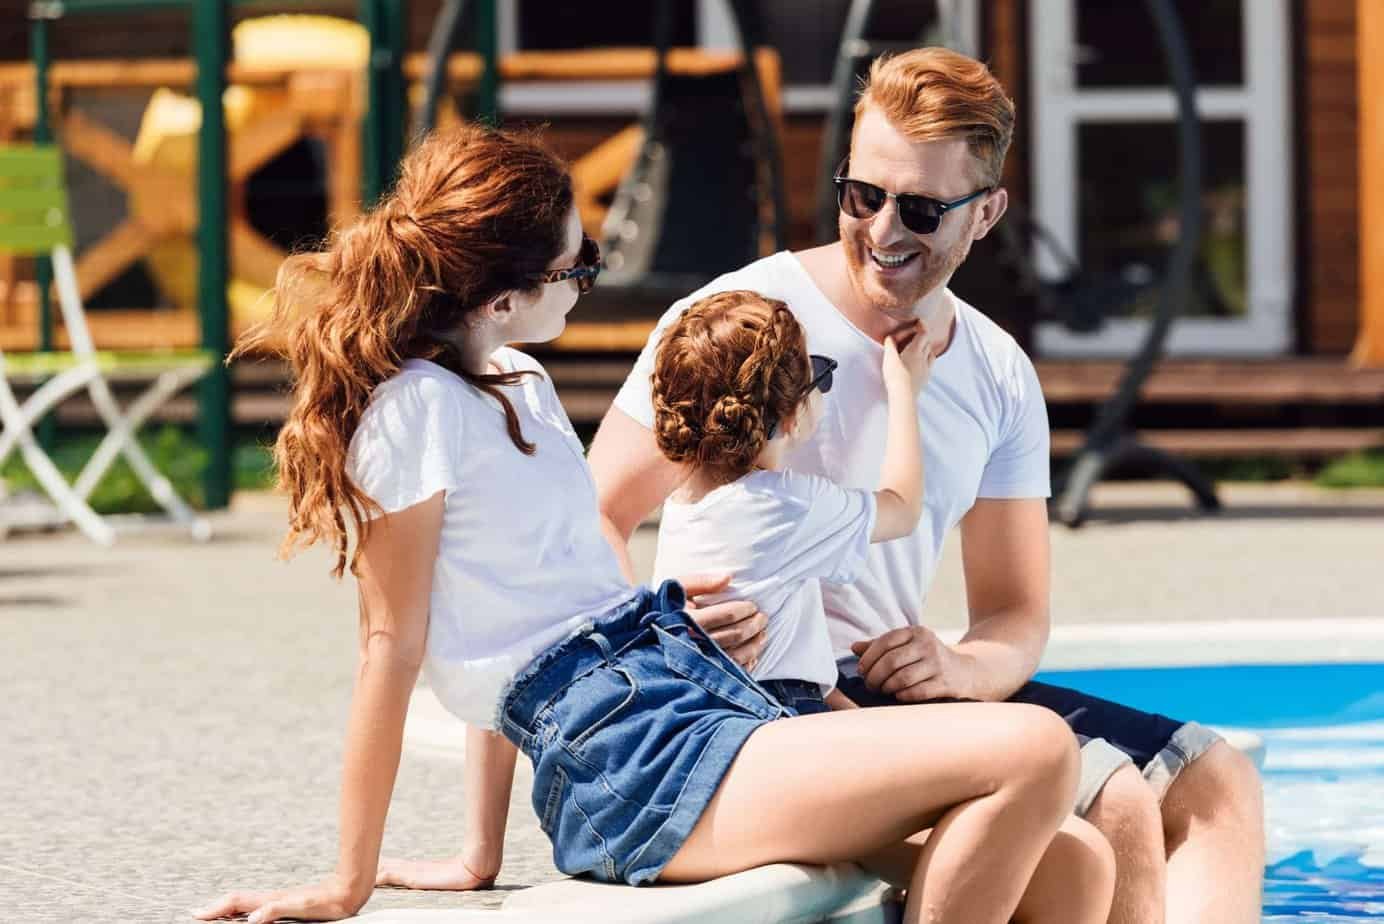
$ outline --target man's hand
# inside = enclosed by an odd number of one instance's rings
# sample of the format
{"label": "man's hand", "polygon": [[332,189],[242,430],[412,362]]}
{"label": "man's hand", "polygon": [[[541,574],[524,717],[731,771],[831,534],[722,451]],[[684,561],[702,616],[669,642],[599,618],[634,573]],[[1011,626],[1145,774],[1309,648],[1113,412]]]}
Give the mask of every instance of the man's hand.
{"label": "man's hand", "polygon": [[872,640],[859,641],[852,644],[852,651],[859,656],[859,673],[869,688],[892,696],[902,702],[914,703],[939,698],[972,699],[969,661],[946,645],[930,630],[924,627],[911,626],[892,630]]}
{"label": "man's hand", "polygon": [[688,596],[687,611],[706,634],[716,642],[731,658],[747,670],[753,669],[763,651],[766,639],[767,618],[754,603],[747,601],[731,601],[703,606],[696,602],[696,596],[716,593],[725,589],[730,583],[730,575],[693,575],[678,579]]}

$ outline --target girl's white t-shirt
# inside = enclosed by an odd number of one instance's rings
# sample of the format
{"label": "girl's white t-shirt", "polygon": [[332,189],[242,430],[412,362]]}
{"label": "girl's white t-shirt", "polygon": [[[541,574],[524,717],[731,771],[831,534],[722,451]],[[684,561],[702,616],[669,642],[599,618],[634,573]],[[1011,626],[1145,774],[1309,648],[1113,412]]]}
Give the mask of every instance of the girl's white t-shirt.
{"label": "girl's white t-shirt", "polygon": [[[925,507],[920,524],[910,536],[871,545],[865,566],[853,582],[821,588],[836,655],[848,655],[851,642],[876,637],[893,628],[922,624],[925,597],[941,556],[944,538],[979,498],[1044,498],[1050,494],[1049,432],[1043,394],[1032,363],[1012,337],[975,308],[948,292],[956,308],[955,336],[949,347],[935,362],[928,383],[917,399],[925,468]],[[721,291],[746,288],[786,302],[804,328],[809,350],[838,360],[833,389],[823,402],[824,416],[814,436],[789,455],[787,466],[797,471],[822,475],[845,487],[872,490],[877,488],[888,431],[887,398],[882,376],[883,347],[851,323],[821,292],[795,255],[785,250],[729,273],[673,304],[660,320],[616,398],[615,406],[648,428],[654,426],[650,379],[658,342],[667,326],[697,299]]]}
{"label": "girl's white t-shirt", "polygon": [[821,476],[783,470],[752,472],[703,496],[695,503],[666,502],[662,511],[654,573],[655,581],[695,572],[726,573],[734,576],[727,590],[699,599],[710,604],[724,600],[753,600],[768,618],[764,649],[752,673],[756,680],[793,679],[817,682],[825,693],[836,684],[837,669],[822,604],[821,581],[838,584],[853,581],[867,559],[876,513],[874,492],[843,488]]}
{"label": "girl's white t-shirt", "polygon": [[426,360],[408,359],[397,374],[377,387],[351,441],[348,460],[349,477],[388,513],[398,512],[444,491],[444,516],[430,599],[425,677],[443,705],[466,722],[493,729],[500,697],[508,681],[538,653],[634,597],[600,528],[595,488],[581,444],[540,363],[523,353],[504,347],[491,357],[502,369],[538,372],[503,390],[519,415],[523,437],[537,446],[534,456],[524,455],[512,444],[500,404],[445,368]]}

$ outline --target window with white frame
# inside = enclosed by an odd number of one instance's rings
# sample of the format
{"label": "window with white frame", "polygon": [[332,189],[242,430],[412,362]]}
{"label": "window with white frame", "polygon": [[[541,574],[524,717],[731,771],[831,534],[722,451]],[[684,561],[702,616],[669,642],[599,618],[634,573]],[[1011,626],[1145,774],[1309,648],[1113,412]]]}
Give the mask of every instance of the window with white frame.
{"label": "window with white frame", "polygon": [[[1158,279],[1178,233],[1177,110],[1160,41],[1144,2],[1096,0],[1037,0],[1030,4],[1033,215],[1088,280]],[[1198,77],[1197,99],[1203,146],[1203,234],[1190,292],[1168,342],[1170,353],[1186,355],[1273,355],[1291,347],[1293,272],[1288,74],[1288,0],[1175,0]],[[1143,340],[1154,301],[1154,288],[1125,303],[1096,335],[1077,334],[1051,322],[1038,325],[1037,346],[1044,355],[1128,355]],[[1063,275],[1062,260],[1040,247],[1039,271],[1050,279]]]}

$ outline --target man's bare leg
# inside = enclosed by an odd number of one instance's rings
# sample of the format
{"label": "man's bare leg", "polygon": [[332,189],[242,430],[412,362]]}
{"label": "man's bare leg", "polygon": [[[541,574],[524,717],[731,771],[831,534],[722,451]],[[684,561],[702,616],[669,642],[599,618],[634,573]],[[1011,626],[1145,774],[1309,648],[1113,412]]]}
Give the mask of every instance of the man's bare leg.
{"label": "man's bare leg", "polygon": [[1217,743],[1179,773],[1163,799],[1162,812],[1168,861],[1167,890],[1169,924],[1253,924],[1261,920],[1265,844],[1262,787],[1256,768],[1250,760],[1223,741]]}
{"label": "man's bare leg", "polygon": [[[1092,825],[1074,816],[1068,816],[1043,855],[1014,914],[1014,924],[1106,924],[1115,880],[1115,858],[1109,843]],[[898,845],[888,847],[858,861],[866,870],[897,887],[906,888],[930,832],[923,832]]]}
{"label": "man's bare leg", "polygon": [[1103,834],[1113,848],[1116,866],[1116,880],[1109,920],[1110,924],[1161,924],[1165,921],[1167,868],[1163,824],[1157,799],[1152,789],[1133,764],[1126,764],[1111,776],[1084,817]]}

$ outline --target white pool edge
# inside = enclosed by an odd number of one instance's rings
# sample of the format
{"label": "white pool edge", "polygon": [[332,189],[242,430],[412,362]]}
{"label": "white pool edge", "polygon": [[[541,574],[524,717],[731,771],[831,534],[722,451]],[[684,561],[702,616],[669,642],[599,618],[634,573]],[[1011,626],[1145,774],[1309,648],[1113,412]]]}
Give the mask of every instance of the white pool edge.
{"label": "white pool edge", "polygon": [[[1378,620],[1338,619],[1187,621],[1156,623],[1080,624],[1054,626],[1039,669],[1060,670],[1142,667],[1219,666],[1239,664],[1298,664],[1368,662],[1384,661],[1384,616]],[[944,637],[952,640],[961,636],[959,631]]]}

